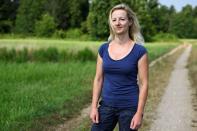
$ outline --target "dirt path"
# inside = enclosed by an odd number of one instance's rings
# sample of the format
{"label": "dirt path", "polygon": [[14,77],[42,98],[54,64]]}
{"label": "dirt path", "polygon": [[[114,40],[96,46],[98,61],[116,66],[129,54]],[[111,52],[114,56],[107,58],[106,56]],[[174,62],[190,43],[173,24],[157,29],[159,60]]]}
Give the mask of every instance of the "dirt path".
{"label": "dirt path", "polygon": [[191,94],[190,85],[188,77],[188,70],[186,67],[188,58],[190,54],[192,47],[193,46],[189,45],[182,54],[176,62],[174,69],[171,75],[170,80],[163,97],[161,102],[158,107],[156,119],[153,123],[150,131],[197,131],[191,126],[191,122],[193,115],[192,104],[191,100],[192,100]]}

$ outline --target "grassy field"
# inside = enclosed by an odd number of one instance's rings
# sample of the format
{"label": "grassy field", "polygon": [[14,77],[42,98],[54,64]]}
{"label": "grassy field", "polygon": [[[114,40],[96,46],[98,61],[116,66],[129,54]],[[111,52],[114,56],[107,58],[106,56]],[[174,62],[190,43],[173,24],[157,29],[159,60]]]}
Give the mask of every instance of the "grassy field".
{"label": "grassy field", "polygon": [[[75,113],[80,111],[81,108],[90,101],[91,87],[92,79],[95,71],[94,70],[95,63],[91,62],[85,63],[69,63],[65,64],[43,63],[34,63],[16,64],[12,63],[6,64],[0,63],[0,81],[0,93],[1,91],[0,100],[0,130],[14,130],[19,128],[26,129],[32,127],[36,130],[40,128],[47,123],[51,125],[50,119],[54,121],[52,117],[57,117],[57,122],[60,115],[67,119],[75,116]],[[42,119],[41,121],[37,122],[31,120],[37,120],[37,118]],[[51,118],[45,120],[44,117]]]}
{"label": "grassy field", "polygon": [[82,49],[86,47],[87,47],[95,51],[95,49],[97,49],[101,43],[104,43],[100,41],[79,41],[65,40],[47,39],[0,39],[0,47],[15,48],[20,49],[25,47],[30,48],[36,49],[41,48],[55,47],[61,50],[62,49],[66,49],[74,51],[77,51]]}
{"label": "grassy field", "polygon": [[[197,56],[197,41],[194,41],[192,42],[193,46],[190,58],[189,57],[189,62],[188,66],[189,70],[189,76],[192,88],[192,104],[194,113],[193,116],[197,116],[197,58],[196,60]],[[193,118],[191,122],[192,122],[191,125],[191,126],[195,127],[196,130],[197,128],[197,118],[195,117]]]}
{"label": "grassy field", "polygon": [[[0,100],[0,130],[4,131],[27,130],[44,130],[47,126],[55,125],[76,116],[84,106],[90,102],[91,98],[91,90],[92,82],[95,72],[95,62],[87,62],[79,63],[81,62],[56,63],[23,63],[19,64],[15,63],[8,63],[0,62],[0,93],[1,91]],[[22,40],[0,40],[0,46],[6,45],[6,47],[10,48],[17,48],[24,44],[29,46],[34,45],[33,49],[34,48],[45,48],[49,46],[54,46],[60,49],[77,50],[86,46],[90,47],[94,50],[97,50],[99,45],[102,43],[98,42],[86,42],[54,40]],[[178,45],[177,43],[173,44],[154,43],[145,45],[148,50],[150,60],[152,60],[167,52]]]}
{"label": "grassy field", "polygon": [[[38,49],[39,48],[55,47],[61,50],[62,49],[66,49],[76,51],[80,50],[86,47],[87,47],[95,51],[97,51],[96,49],[104,42],[100,41],[79,41],[65,40],[47,39],[0,39],[0,47],[15,48],[21,49],[25,47],[30,48]],[[157,49],[157,51],[154,51],[157,53],[163,50],[163,48],[169,48],[174,45],[180,44],[176,42],[169,42],[167,43],[161,42],[159,43],[146,43],[145,46],[146,46]],[[158,46],[162,47],[162,48],[158,48]],[[165,46],[167,44],[170,46]]]}

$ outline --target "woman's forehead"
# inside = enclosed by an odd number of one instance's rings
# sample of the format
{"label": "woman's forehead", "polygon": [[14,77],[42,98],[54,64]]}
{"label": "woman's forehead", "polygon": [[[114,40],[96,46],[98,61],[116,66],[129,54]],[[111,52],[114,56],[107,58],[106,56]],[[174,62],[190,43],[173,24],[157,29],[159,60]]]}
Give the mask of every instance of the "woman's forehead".
{"label": "woman's forehead", "polygon": [[112,18],[115,17],[127,17],[127,12],[125,10],[121,9],[116,9],[118,10],[114,10],[112,13]]}

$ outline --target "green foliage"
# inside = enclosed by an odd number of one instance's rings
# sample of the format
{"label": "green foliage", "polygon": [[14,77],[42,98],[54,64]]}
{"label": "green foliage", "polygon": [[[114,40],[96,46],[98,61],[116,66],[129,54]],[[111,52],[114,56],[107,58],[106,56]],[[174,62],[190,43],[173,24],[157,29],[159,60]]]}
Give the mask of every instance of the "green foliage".
{"label": "green foliage", "polygon": [[1,0],[0,3],[0,33],[10,33],[13,29],[16,17],[17,10],[19,3],[18,5],[18,0],[10,1],[12,0]]}
{"label": "green foliage", "polygon": [[48,13],[52,15],[56,22],[58,28],[56,29],[61,29],[65,30],[69,28],[76,28],[80,27],[81,23],[86,20],[86,18],[88,14],[89,9],[89,5],[88,0],[57,0],[47,0],[45,7]]}
{"label": "green foliage", "polygon": [[35,26],[35,22],[39,19],[40,19],[41,16],[44,10],[43,5],[45,4],[45,0],[20,0],[20,4],[17,15],[16,21],[15,32],[17,33],[26,34],[30,34],[28,33],[32,34],[34,31]]}
{"label": "green foliage", "polygon": [[176,35],[168,33],[159,33],[157,34],[153,37],[153,41],[168,42],[169,41],[174,42],[172,41],[176,42],[174,41],[179,41],[178,37]]}
{"label": "green foliage", "polygon": [[50,47],[46,49],[41,49],[33,51],[32,54],[32,61],[49,62],[47,61],[51,62],[55,62],[58,61],[58,50],[56,48]]}
{"label": "green foliage", "polygon": [[23,48],[23,49],[17,52],[16,55],[15,61],[18,63],[27,62],[29,58],[28,54],[29,56],[28,52],[28,49],[27,48]]}
{"label": "green foliage", "polygon": [[44,14],[41,19],[41,20],[36,21],[35,28],[35,32],[37,36],[39,36],[50,37],[55,31],[56,27],[53,17],[48,14]]}
{"label": "green foliage", "polygon": [[181,38],[197,38],[197,28],[192,28],[197,26],[197,6],[193,8],[191,5],[186,5],[180,12],[176,12],[174,6],[168,7],[160,4],[158,0],[111,0],[106,2],[105,0],[39,0],[0,0],[0,33],[14,33],[18,35],[18,36],[22,35],[23,37],[35,35],[41,37],[51,37],[52,35],[56,38],[64,38],[84,40],[107,40],[109,33],[108,18],[109,10],[115,5],[122,3],[126,3],[136,14],[139,20],[141,27],[142,34],[146,41],[152,41],[154,36],[155,35],[160,32],[173,34]]}
{"label": "green foliage", "polygon": [[81,30],[76,28],[74,29],[70,29],[66,31],[66,38],[80,38],[82,34]]}
{"label": "green foliage", "polygon": [[193,12],[192,6],[190,5],[188,5],[184,7],[181,12],[178,13],[173,17],[170,30],[170,33],[172,33],[176,35],[181,38],[197,38],[197,29],[193,27],[197,27],[196,17],[195,13],[191,13]]}
{"label": "green foliage", "polygon": [[86,48],[82,50],[77,53],[76,58],[81,61],[84,61],[82,62],[89,60],[95,60],[96,58],[96,56],[90,49]]}
{"label": "green foliage", "polygon": [[106,2],[105,0],[95,0],[93,1],[92,2],[90,7],[90,11],[87,19],[87,26],[89,34],[94,38],[98,40],[103,39],[107,39],[108,35],[109,35],[108,18],[108,13],[110,9],[111,5],[110,7],[110,2]]}
{"label": "green foliage", "polygon": [[54,38],[63,38],[61,39],[66,38],[66,32],[62,30],[56,30],[53,35]]}
{"label": "green foliage", "polygon": [[43,48],[35,50],[29,50],[26,48],[19,50],[13,48],[10,50],[9,50],[6,48],[0,48],[0,61],[5,62],[12,62],[21,63],[30,61],[31,62],[62,62],[77,61],[81,61],[83,62],[88,61],[92,61],[96,60],[96,56],[93,52],[93,51],[87,48],[77,51],[79,52],[73,53],[72,51],[68,52],[69,51],[65,50],[58,51],[58,49],[54,47],[49,47],[45,49]]}

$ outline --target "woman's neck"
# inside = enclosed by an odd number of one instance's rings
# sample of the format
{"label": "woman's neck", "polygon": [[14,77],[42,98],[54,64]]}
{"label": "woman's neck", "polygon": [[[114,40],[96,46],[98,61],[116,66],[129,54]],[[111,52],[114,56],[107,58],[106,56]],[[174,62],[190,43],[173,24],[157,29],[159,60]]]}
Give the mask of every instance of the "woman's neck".
{"label": "woman's neck", "polygon": [[124,44],[128,43],[128,41],[132,41],[131,40],[128,35],[118,35],[117,37],[116,35],[113,41],[116,43],[121,45]]}

